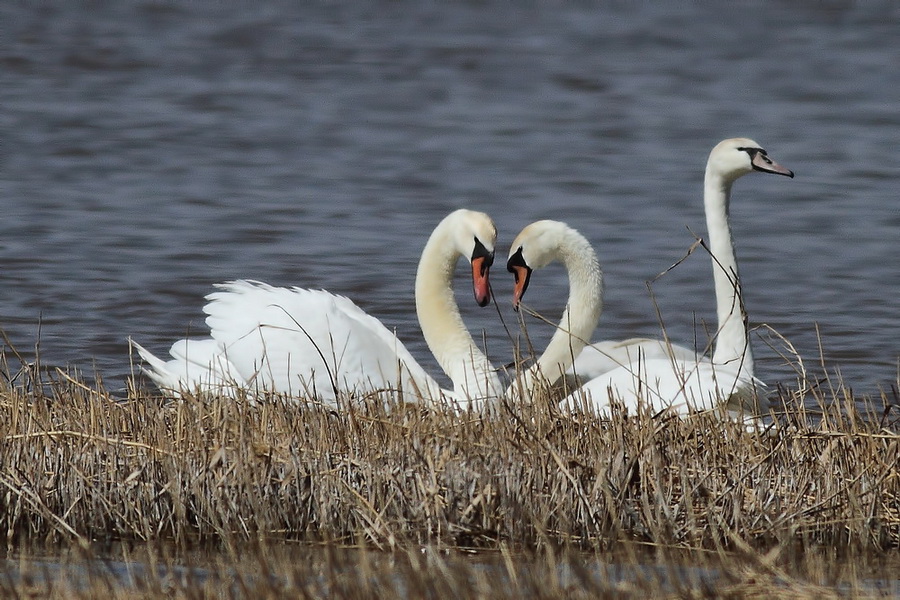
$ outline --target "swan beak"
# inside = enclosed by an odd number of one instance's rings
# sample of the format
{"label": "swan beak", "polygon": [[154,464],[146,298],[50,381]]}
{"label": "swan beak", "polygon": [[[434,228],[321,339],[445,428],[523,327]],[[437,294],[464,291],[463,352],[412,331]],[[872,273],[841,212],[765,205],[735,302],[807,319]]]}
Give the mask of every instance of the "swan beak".
{"label": "swan beak", "polygon": [[517,311],[530,281],[532,270],[528,265],[523,254],[523,247],[520,245],[516,252],[512,253],[509,258],[507,264],[507,270],[514,275],[515,281],[513,296],[513,308]]}
{"label": "swan beak", "polygon": [[490,292],[489,279],[488,275],[491,262],[487,257],[483,256],[475,257],[471,260],[474,293],[477,304],[481,307],[487,306],[490,301]]}
{"label": "swan beak", "polygon": [[754,170],[787,176],[793,178],[794,174],[792,171],[780,165],[769,158],[765,151],[758,151],[753,156],[751,160],[752,166]]}
{"label": "swan beak", "polygon": [[515,282],[513,294],[513,306],[516,311],[519,311],[519,306],[529,284],[532,270],[528,267],[524,265],[512,265],[507,268],[514,274]]}

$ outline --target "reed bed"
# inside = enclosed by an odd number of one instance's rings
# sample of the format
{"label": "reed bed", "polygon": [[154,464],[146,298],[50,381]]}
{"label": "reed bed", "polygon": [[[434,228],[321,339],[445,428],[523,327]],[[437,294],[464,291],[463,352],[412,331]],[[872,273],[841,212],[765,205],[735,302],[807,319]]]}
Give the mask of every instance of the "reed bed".
{"label": "reed bed", "polygon": [[162,538],[176,542],[216,538],[272,536],[307,541],[365,542],[381,549],[410,543],[495,549],[501,542],[518,548],[565,544],[587,549],[621,540],[706,549],[791,543],[881,549],[900,547],[900,443],[896,411],[884,406],[861,415],[852,396],[826,406],[814,420],[797,397],[785,395],[783,417],[762,432],[749,432],[739,423],[704,414],[684,419],[642,414],[608,419],[559,413],[549,402],[501,406],[493,415],[458,414],[451,410],[387,404],[383,397],[355,399],[340,410],[273,397],[261,400],[197,398],[176,402],[134,391],[122,400],[62,373],[48,382],[32,381],[0,392],[0,496],[3,500],[0,527],[9,545],[21,538],[150,540]]}
{"label": "reed bed", "polygon": [[[274,548],[297,542],[330,549],[348,547],[390,552],[398,579],[385,575],[363,577],[359,596],[339,593],[348,568],[332,557],[306,561],[304,574],[327,586],[307,596],[369,597],[388,594],[388,585],[427,585],[425,597],[455,597],[451,590],[477,590],[485,568],[454,557],[465,551],[497,556],[504,585],[492,597],[518,597],[523,590],[535,597],[558,597],[565,589],[646,596],[649,584],[606,582],[601,586],[572,566],[577,586],[553,578],[572,552],[609,559],[624,545],[660,552],[736,558],[728,569],[717,569],[720,592],[731,584],[734,597],[756,594],[748,581],[813,598],[821,580],[838,581],[844,573],[823,567],[805,571],[797,587],[783,565],[825,553],[838,565],[853,556],[900,561],[900,416],[893,397],[857,399],[837,383],[800,381],[794,390],[781,390],[764,430],[749,430],[739,422],[702,414],[683,419],[651,414],[596,416],[559,412],[548,395],[540,394],[528,403],[504,403],[487,414],[457,413],[448,408],[401,405],[382,394],[350,399],[339,409],[277,397],[230,399],[200,396],[175,402],[133,387],[121,398],[73,373],[26,368],[13,372],[4,362],[0,403],[0,528],[9,556],[34,546],[74,547],[90,555],[98,545],[114,541],[172,548],[176,554],[211,543],[233,558],[252,547],[259,557],[271,557]],[[649,578],[658,593],[703,597],[704,582],[681,589],[669,579]],[[296,559],[284,559],[276,588],[303,589]],[[206,579],[186,595],[244,577],[231,560],[227,577]],[[258,585],[268,564],[260,558],[246,572]],[[520,563],[503,557],[538,556]],[[424,572],[420,555],[432,558]]]}

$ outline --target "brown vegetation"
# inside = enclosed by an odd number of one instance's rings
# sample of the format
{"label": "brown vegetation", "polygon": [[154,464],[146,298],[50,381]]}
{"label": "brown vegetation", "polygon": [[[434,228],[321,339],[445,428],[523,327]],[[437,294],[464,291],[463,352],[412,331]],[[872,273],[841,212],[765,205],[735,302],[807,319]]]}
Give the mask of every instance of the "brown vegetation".
{"label": "brown vegetation", "polygon": [[[428,594],[443,598],[440,586],[484,578],[483,570],[452,556],[464,549],[493,553],[508,590],[547,598],[528,586],[552,583],[546,567],[507,558],[520,551],[565,562],[569,553],[589,551],[604,558],[633,543],[663,553],[742,557],[731,567],[750,568],[756,581],[789,581],[782,558],[820,555],[896,558],[900,544],[900,416],[895,408],[870,400],[864,415],[850,396],[818,398],[822,413],[814,418],[803,407],[817,388],[799,385],[800,392],[782,394],[783,414],[763,432],[750,432],[738,423],[703,414],[680,420],[663,415],[615,415],[611,420],[561,413],[544,398],[527,405],[505,405],[493,415],[457,414],[449,410],[383,404],[383,398],[356,398],[338,412],[311,402],[298,404],[275,397],[256,402],[202,397],[175,402],[134,390],[121,399],[62,372],[40,378],[35,369],[9,374],[0,395],[0,529],[8,551],[51,543],[90,549],[109,541],[161,543],[178,554],[212,542],[232,554],[252,546],[263,558],[287,541],[392,551],[394,569],[414,587],[423,561],[435,567]],[[576,588],[556,582],[558,589],[598,590],[573,566]],[[338,585],[338,564],[327,552],[316,560],[335,569],[330,585]],[[747,578],[721,575],[720,585],[744,585]],[[817,572],[836,578],[843,576],[821,566]],[[650,589],[631,582],[634,594]],[[284,561],[285,568],[299,568],[293,559]],[[674,590],[651,577],[658,589]]]}

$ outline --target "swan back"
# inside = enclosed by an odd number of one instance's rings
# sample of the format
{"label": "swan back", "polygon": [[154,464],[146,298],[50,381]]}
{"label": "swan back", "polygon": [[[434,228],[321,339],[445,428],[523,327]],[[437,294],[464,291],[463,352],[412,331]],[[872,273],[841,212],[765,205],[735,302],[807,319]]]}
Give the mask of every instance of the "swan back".
{"label": "swan back", "polygon": [[632,413],[643,407],[655,412],[670,410],[678,414],[724,407],[736,413],[758,412],[758,406],[752,408],[750,404],[756,400],[755,388],[758,384],[739,369],[725,365],[718,365],[705,361],[685,361],[672,358],[640,358],[629,365],[617,368],[590,381],[562,401],[561,406],[569,408],[587,408],[595,413],[608,414],[614,403]]}
{"label": "swan back", "polygon": [[583,383],[619,367],[631,364],[639,359],[675,359],[684,361],[699,360],[697,350],[671,343],[671,341],[647,338],[631,338],[623,340],[609,340],[593,342],[582,350],[567,373]]}

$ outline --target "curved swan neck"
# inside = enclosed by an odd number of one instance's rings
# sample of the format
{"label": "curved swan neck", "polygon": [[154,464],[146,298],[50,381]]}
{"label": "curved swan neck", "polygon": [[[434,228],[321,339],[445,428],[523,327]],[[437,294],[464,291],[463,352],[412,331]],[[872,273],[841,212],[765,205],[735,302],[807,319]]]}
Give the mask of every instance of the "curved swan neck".
{"label": "curved swan neck", "polygon": [[729,364],[752,377],[754,372],[754,364],[746,324],[746,314],[743,304],[740,280],[729,220],[729,208],[731,191],[734,180],[725,177],[708,164],[704,182],[704,202],[713,271],[717,307],[718,329],[712,361],[716,364]]}
{"label": "curved swan neck", "polygon": [[570,368],[581,351],[586,346],[598,323],[602,310],[602,272],[596,255],[590,243],[577,231],[567,227],[560,232],[557,246],[550,251],[552,259],[560,260],[567,270],[570,290],[566,306],[557,328],[546,349],[526,374],[526,387],[539,372],[552,385]]}
{"label": "curved swan neck", "polygon": [[500,388],[499,380],[487,358],[474,342],[463,321],[453,293],[452,280],[457,262],[462,255],[454,243],[453,220],[449,218],[441,222],[431,235],[423,251],[417,270],[415,289],[417,315],[426,343],[443,370],[451,378],[459,401],[497,396]]}

